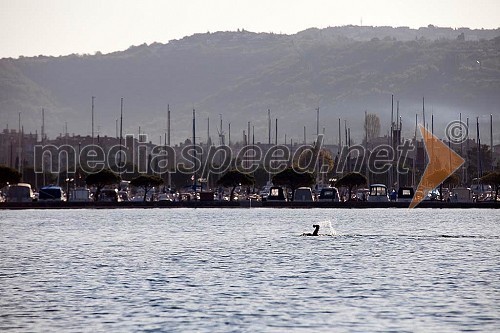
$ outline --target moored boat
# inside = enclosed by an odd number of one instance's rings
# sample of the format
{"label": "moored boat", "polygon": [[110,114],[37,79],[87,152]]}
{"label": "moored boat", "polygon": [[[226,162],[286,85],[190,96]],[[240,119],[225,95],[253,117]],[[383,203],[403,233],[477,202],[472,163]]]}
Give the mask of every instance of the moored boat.
{"label": "moored boat", "polygon": [[367,199],[367,201],[372,202],[388,202],[389,200],[387,188],[387,186],[383,184],[371,184],[369,188],[370,190],[369,195]]}

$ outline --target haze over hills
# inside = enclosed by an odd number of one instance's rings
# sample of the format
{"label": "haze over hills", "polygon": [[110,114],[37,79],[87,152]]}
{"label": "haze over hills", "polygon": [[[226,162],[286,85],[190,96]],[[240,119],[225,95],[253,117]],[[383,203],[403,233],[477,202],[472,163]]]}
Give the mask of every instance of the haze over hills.
{"label": "haze over hills", "polygon": [[45,109],[46,131],[51,138],[65,131],[65,122],[69,133],[88,135],[91,131],[91,96],[95,96],[95,129],[102,135],[114,136],[120,112],[120,97],[124,98],[124,133],[138,133],[139,126],[156,144],[166,131],[167,103],[172,111],[172,142],[177,143],[191,136],[192,108],[196,108],[198,135],[203,142],[207,139],[207,117],[211,118],[211,138],[216,140],[220,114],[227,133],[227,123],[231,121],[232,141],[240,140],[249,120],[255,128],[256,141],[267,142],[267,109],[279,124],[279,142],[283,143],[285,134],[294,141],[303,141],[303,126],[307,126],[307,139],[311,142],[316,131],[316,108],[320,107],[321,128],[325,127],[328,143],[337,143],[339,118],[346,119],[356,141],[361,142],[364,110],[378,114],[382,121],[382,132],[387,131],[391,112],[391,93],[399,102],[405,136],[413,136],[415,113],[421,114],[423,95],[426,100],[426,112],[435,114],[436,128],[443,128],[448,121],[458,118],[459,112],[468,117],[496,115],[495,128],[500,128],[500,30],[477,30],[428,27],[415,30],[407,28],[345,26],[322,29],[310,29],[291,35],[240,31],[197,34],[167,43],[135,46],[123,51],[106,54],[0,59],[0,127],[17,128],[19,111],[25,132],[41,131],[41,108]]}

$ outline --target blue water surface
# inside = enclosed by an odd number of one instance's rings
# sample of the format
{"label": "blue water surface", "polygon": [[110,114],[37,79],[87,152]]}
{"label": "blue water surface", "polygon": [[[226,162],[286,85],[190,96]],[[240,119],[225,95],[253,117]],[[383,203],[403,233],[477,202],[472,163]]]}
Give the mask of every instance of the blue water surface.
{"label": "blue water surface", "polygon": [[[483,209],[283,209],[262,208],[241,209],[85,209],[0,211],[0,331],[19,332],[154,332],[158,331],[213,332],[373,332],[380,331],[415,332],[500,331],[500,211]],[[313,231],[312,224],[321,224],[319,237],[305,237],[301,233]]]}

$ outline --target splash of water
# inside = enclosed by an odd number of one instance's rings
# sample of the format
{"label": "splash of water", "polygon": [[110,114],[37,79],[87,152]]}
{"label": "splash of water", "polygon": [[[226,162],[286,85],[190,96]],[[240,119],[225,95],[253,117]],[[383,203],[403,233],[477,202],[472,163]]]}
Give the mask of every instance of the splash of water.
{"label": "splash of water", "polygon": [[333,228],[332,222],[331,220],[327,220],[319,223],[320,225],[320,231],[322,227],[324,231],[325,229],[329,232],[326,233],[326,235],[331,236],[336,236],[338,235],[337,231]]}

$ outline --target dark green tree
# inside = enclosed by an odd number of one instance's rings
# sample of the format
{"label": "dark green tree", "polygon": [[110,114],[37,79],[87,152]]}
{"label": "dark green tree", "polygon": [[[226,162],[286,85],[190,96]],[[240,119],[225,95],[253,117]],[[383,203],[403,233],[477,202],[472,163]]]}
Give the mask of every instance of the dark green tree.
{"label": "dark green tree", "polygon": [[191,178],[193,175],[192,171],[188,170],[181,165],[179,165],[175,172],[171,173],[171,185],[175,188],[179,189],[179,190],[186,187],[186,186],[193,185],[193,180],[192,182]]}
{"label": "dark green tree", "polygon": [[480,178],[482,183],[491,185],[495,190],[495,195],[494,200],[496,201],[498,197],[499,187],[500,189],[500,171],[493,171]]}
{"label": "dark green tree", "polygon": [[310,172],[298,172],[293,168],[290,167],[278,173],[272,178],[273,184],[288,187],[292,192],[292,202],[294,199],[294,194],[296,189],[303,186],[308,187],[312,186],[314,184],[315,180],[314,174]]}
{"label": "dark green tree", "polygon": [[350,172],[352,173],[348,173],[338,180],[335,184],[336,187],[347,187],[348,189],[349,196],[348,201],[350,201],[351,200],[352,188],[367,184],[367,180],[365,176],[359,173],[355,172]]}
{"label": "dark green tree", "polygon": [[259,167],[253,174],[256,184],[254,184],[258,187],[261,187],[265,185],[270,180],[269,173],[261,166],[259,166]]}
{"label": "dark green tree", "polygon": [[8,182],[10,184],[18,184],[21,178],[21,174],[16,170],[10,167],[2,165],[0,165],[0,189],[6,186]]}
{"label": "dark green tree", "polygon": [[481,176],[486,174],[485,170],[488,170],[492,164],[491,159],[491,152],[488,145],[481,145],[478,153],[477,146],[471,148],[467,153],[465,158],[467,162],[467,173],[469,177],[465,182],[470,184],[474,178],[480,178]]}
{"label": "dark green tree", "polygon": [[97,202],[101,191],[105,186],[119,183],[121,179],[119,175],[116,174],[112,171],[108,169],[104,169],[95,173],[91,173],[86,177],[85,181],[88,186],[96,186],[96,191],[94,195],[94,200]]}
{"label": "dark green tree", "polygon": [[143,188],[144,192],[144,196],[143,201],[146,201],[148,191],[155,187],[161,185],[165,182],[164,181],[163,179],[157,176],[153,175],[141,175],[131,180],[130,184],[135,187]]}
{"label": "dark green tree", "polygon": [[[122,173],[122,180],[125,180],[130,181],[135,178],[141,175],[138,171],[138,170],[137,166],[128,161],[125,165],[124,170],[125,168],[126,172]],[[119,169],[118,167],[115,168]]]}
{"label": "dark green tree", "polygon": [[[295,170],[311,172],[312,173],[319,171],[322,178],[330,178],[333,174],[334,167],[335,161],[330,151],[322,147],[315,157],[316,148],[313,148],[313,150],[307,149],[301,152],[298,158],[294,163]],[[313,160],[317,157],[317,161]]]}
{"label": "dark green tree", "polygon": [[230,170],[221,177],[217,182],[217,184],[222,186],[231,188],[230,197],[230,201],[234,200],[233,199],[234,191],[236,187],[241,185],[248,186],[253,185],[255,181],[254,177],[248,174],[242,173],[237,170]]}

